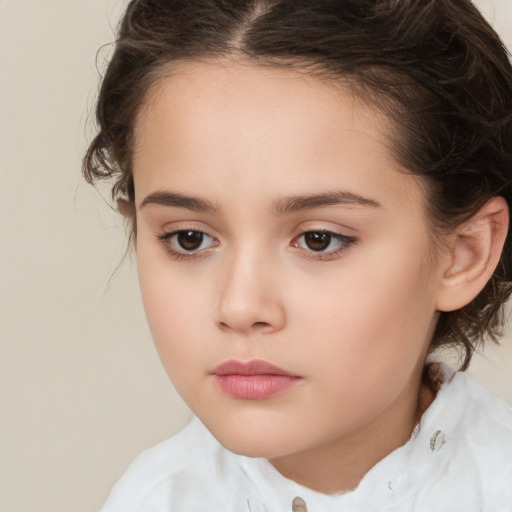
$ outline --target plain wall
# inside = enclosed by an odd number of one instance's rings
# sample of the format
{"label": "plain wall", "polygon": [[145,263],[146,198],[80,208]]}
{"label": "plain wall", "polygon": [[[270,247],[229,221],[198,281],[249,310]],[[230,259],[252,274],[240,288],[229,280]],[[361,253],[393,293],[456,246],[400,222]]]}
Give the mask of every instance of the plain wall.
{"label": "plain wall", "polygon": [[[136,453],[179,430],[189,419],[189,412],[174,391],[157,360],[141,306],[133,261],[128,257],[117,270],[127,244],[123,224],[108,205],[108,192],[99,193],[84,183],[80,175],[80,160],[92,133],[88,119],[97,90],[96,49],[111,41],[118,16],[126,4],[125,0],[0,0],[0,405],[0,510],[4,512],[83,512],[97,510],[115,481]],[[502,346],[474,362],[471,373],[512,402],[512,335],[508,333]],[[508,0],[481,0],[485,13],[512,47],[512,2]],[[98,53],[98,67],[102,69],[111,49],[108,45]]]}

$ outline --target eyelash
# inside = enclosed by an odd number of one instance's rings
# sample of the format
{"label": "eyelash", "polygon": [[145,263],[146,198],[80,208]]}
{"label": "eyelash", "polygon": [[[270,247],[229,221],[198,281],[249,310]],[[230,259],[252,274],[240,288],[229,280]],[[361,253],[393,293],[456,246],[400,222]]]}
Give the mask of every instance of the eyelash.
{"label": "eyelash", "polygon": [[[296,248],[304,252],[308,258],[321,261],[329,261],[337,259],[341,253],[349,249],[357,240],[353,237],[322,229],[311,229],[302,232],[291,241],[291,246]],[[205,256],[215,247],[220,243],[217,240],[203,231],[194,229],[181,229],[157,235],[164,249],[175,259],[181,261],[187,261],[200,258]],[[339,247],[329,251],[320,250],[316,251],[314,249],[301,247],[298,240],[308,235],[320,235],[329,237],[329,246],[333,239],[339,243]],[[202,237],[199,248],[188,251],[182,247],[181,250],[175,249],[180,243],[172,240],[182,234],[187,233]],[[203,244],[205,237],[210,239],[215,242],[212,246],[202,249],[201,246]]]}
{"label": "eyelash", "polygon": [[[203,231],[195,229],[180,229],[159,235],[158,237],[164,249],[174,258],[181,261],[186,261],[202,257],[209,253],[211,248],[201,249],[200,248],[188,251],[185,249],[177,250],[178,242],[173,242],[173,238],[185,233],[193,233],[202,237],[201,245],[203,244],[205,236],[215,241],[215,239]],[[219,244],[217,240],[213,247]]]}
{"label": "eyelash", "polygon": [[[296,237],[292,243],[292,246],[303,250],[309,258],[322,261],[331,261],[337,259],[341,253],[349,249],[356,241],[355,237],[344,235],[340,233],[322,229],[311,229],[301,233],[300,235]],[[314,235],[329,236],[329,246],[333,239],[339,243],[339,247],[338,248],[327,251],[322,250],[316,251],[310,248],[304,248],[299,246],[299,239],[306,237],[308,235]]]}

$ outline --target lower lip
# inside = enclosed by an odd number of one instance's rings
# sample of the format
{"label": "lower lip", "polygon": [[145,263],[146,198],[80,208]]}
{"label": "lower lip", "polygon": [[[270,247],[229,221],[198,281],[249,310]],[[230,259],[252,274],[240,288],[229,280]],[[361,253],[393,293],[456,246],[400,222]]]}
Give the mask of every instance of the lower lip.
{"label": "lower lip", "polygon": [[267,374],[263,375],[249,375],[229,374],[227,375],[214,375],[214,381],[221,391],[227,395],[236,398],[247,400],[261,400],[266,399],[283,392],[291,388],[300,382],[301,378],[292,376]]}

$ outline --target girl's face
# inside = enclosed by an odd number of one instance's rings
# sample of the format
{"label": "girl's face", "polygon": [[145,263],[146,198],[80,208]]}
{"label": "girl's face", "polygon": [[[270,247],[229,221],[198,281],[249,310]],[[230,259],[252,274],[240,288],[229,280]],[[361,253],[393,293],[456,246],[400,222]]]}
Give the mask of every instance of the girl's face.
{"label": "girl's face", "polygon": [[415,423],[422,368],[437,317],[436,296],[442,272],[441,259],[433,250],[425,219],[424,196],[417,178],[404,173],[390,155],[388,132],[393,128],[383,115],[357,102],[345,89],[332,87],[292,70],[259,67],[227,62],[182,64],[154,87],[137,120],[134,171],[136,197],[138,270],[147,317],[161,360],[181,396],[224,446],[238,453],[272,458],[277,467],[285,467],[289,457],[343,445],[380,446],[391,437],[396,445],[405,442]]}

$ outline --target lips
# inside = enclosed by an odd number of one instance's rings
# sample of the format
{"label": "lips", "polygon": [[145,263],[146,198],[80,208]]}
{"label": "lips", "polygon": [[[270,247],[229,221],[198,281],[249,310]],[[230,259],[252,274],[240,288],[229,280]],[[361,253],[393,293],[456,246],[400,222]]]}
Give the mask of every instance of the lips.
{"label": "lips", "polygon": [[287,371],[265,361],[259,360],[252,360],[247,362],[243,362],[234,360],[229,360],[216,367],[211,373],[216,386],[225,394],[232,397],[245,400],[263,400],[286,391],[294,386],[303,380],[302,376],[295,375]]}

